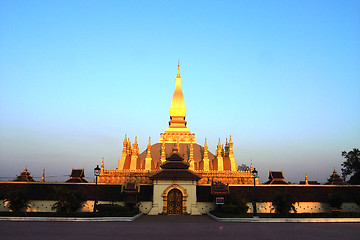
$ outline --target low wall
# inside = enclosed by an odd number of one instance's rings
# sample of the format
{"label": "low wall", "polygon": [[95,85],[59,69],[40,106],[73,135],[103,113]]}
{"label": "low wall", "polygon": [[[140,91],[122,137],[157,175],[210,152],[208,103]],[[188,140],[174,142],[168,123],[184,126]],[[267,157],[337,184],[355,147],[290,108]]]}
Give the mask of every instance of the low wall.
{"label": "low wall", "polygon": [[[257,207],[259,213],[269,213],[273,212],[271,204],[272,200],[277,193],[289,193],[295,198],[296,202],[295,206],[298,213],[311,213],[328,212],[331,210],[326,202],[329,194],[336,193],[340,195],[344,198],[344,203],[340,212],[360,212],[360,207],[356,204],[360,198],[360,185],[352,186],[348,185],[344,186],[315,185],[311,186],[297,185],[260,185],[255,188],[256,193]],[[51,212],[52,205],[56,202],[55,189],[60,187],[81,192],[87,200],[80,211],[89,212],[93,210],[95,191],[95,183],[42,183],[0,182],[0,211],[9,211],[3,200],[7,193],[14,191],[20,191],[30,198],[30,208],[26,211],[41,212]],[[124,194],[121,192],[122,184],[98,184],[97,197],[99,203],[112,203],[124,205]],[[200,213],[204,214],[212,210],[217,206],[214,203],[214,198],[211,194],[211,186],[196,186],[196,206]],[[140,211],[146,214],[151,210],[153,201],[153,185],[140,185],[140,191],[138,195],[139,207]],[[249,212],[252,212],[252,206],[251,202],[254,196],[254,187],[249,185],[240,185],[238,186],[230,186],[230,193],[237,198],[246,200],[249,206]]]}
{"label": "low wall", "polygon": [[[331,210],[328,204],[319,202],[296,202],[295,206],[297,213],[319,213],[330,212]],[[27,212],[55,212],[51,208],[56,201],[50,200],[32,200],[29,204],[30,206],[27,210]],[[197,208],[201,214],[205,214],[210,211],[216,208],[216,205],[212,202],[197,202]],[[256,204],[258,213],[275,213],[271,202],[265,202],[259,203]],[[353,203],[343,203],[340,212],[360,212],[360,208],[357,204]],[[152,202],[146,201],[144,202],[139,202],[138,205],[141,213],[148,214],[152,207]],[[93,207],[94,201],[85,201],[83,205],[79,212],[93,212]],[[118,204],[123,206],[125,202],[98,201],[99,204]],[[0,211],[9,211],[9,207],[5,206],[3,201],[0,201]],[[246,204],[249,206],[248,213],[253,213],[253,207],[251,201]]]}
{"label": "low wall", "polygon": [[[255,198],[257,202],[271,202],[277,194],[289,194],[293,196],[297,202],[327,202],[329,194],[338,194],[342,196],[345,202],[360,202],[360,186],[358,185],[285,185],[257,185],[255,188],[250,185],[239,185],[237,186],[230,186],[229,189],[230,194],[237,198],[250,202]],[[214,197],[211,194],[211,186],[197,186],[197,201],[204,202],[210,202],[214,201]]]}
{"label": "low wall", "polygon": [[[29,207],[26,212],[54,212],[56,211],[52,210],[52,206],[57,202],[53,200],[31,200],[29,203]],[[83,203],[82,208],[77,211],[79,212],[92,212],[93,210],[94,205],[94,201],[86,201],[84,202]],[[152,202],[140,202],[138,203],[139,209],[142,213],[147,214],[150,210],[152,206]],[[98,204],[116,204],[124,206],[125,204],[124,202],[102,201],[98,201]],[[0,201],[0,212],[7,212],[11,210],[4,204],[4,201]]]}
{"label": "low wall", "polygon": [[[295,208],[297,213],[320,213],[331,212],[331,209],[327,203],[315,202],[296,202],[295,204]],[[275,213],[275,210],[272,205],[272,202],[265,202],[259,203],[259,201],[256,205],[258,214],[259,213]],[[343,203],[340,212],[360,212],[360,207],[355,203]],[[253,208],[252,203],[248,203],[249,209],[248,208],[248,213],[252,213],[253,212]]]}
{"label": "low wall", "polygon": [[205,214],[216,208],[216,204],[213,202],[197,202],[197,207],[198,209],[201,214]]}

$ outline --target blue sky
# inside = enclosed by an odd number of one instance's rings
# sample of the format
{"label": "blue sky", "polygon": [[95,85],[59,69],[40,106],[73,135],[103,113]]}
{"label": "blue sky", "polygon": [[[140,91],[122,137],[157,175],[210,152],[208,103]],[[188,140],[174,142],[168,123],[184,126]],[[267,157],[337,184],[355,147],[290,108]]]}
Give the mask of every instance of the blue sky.
{"label": "blue sky", "polygon": [[133,140],[137,135],[141,151],[145,150],[149,135],[155,144],[168,124],[171,99],[174,90],[178,59],[181,66],[182,85],[187,111],[188,126],[195,135],[197,142],[202,145],[207,137],[210,151],[215,152],[218,137],[223,141],[231,134],[234,141],[235,157],[238,164],[249,164],[251,157],[260,174],[260,182],[266,182],[269,170],[283,170],[286,180],[299,183],[307,172],[309,179],[324,183],[335,167],[340,173],[341,153],[360,146],[360,1],[11,1],[1,0],[0,5],[0,163],[0,180],[13,179],[26,165],[35,177],[40,177],[44,167],[49,181],[63,181],[73,168],[85,168],[89,181],[93,178],[92,170],[105,156],[105,168],[115,168],[122,149],[122,143],[125,133]]}

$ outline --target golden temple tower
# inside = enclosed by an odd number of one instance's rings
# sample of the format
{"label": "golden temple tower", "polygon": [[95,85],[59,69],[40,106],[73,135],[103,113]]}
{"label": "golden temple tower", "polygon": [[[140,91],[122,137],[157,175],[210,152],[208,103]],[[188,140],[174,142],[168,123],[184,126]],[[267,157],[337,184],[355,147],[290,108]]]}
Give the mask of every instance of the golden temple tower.
{"label": "golden temple tower", "polygon": [[[189,169],[202,177],[197,183],[199,185],[209,185],[213,182],[220,181],[226,184],[251,184],[254,182],[250,171],[239,171],[235,160],[234,153],[233,139],[230,134],[230,140],[226,139],[225,148],[219,139],[215,155],[209,150],[206,137],[204,147],[195,142],[195,134],[191,133],[187,126],[186,117],[186,110],[184,97],[181,86],[180,66],[178,62],[178,69],[175,81],[175,90],[172,97],[170,111],[170,119],[169,124],[164,133],[160,134],[159,142],[152,145],[150,137],[146,149],[140,153],[136,136],[134,143],[132,143],[126,134],[123,142],[122,153],[116,169],[105,169],[103,162],[101,166],[101,173],[99,179],[99,183],[124,183],[130,179],[135,181],[140,184],[153,184],[148,176],[161,169],[161,165],[165,163],[168,156],[174,152],[178,152],[189,165]],[[251,171],[253,168],[251,161]]]}

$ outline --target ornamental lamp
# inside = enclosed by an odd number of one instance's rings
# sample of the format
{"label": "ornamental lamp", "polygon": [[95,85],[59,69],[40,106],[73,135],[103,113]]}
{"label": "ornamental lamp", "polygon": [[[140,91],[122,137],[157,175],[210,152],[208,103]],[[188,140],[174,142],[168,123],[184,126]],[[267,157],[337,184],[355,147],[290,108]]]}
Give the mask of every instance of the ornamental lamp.
{"label": "ornamental lamp", "polygon": [[94,168],[94,174],[96,177],[100,175],[101,168],[100,170],[99,166],[98,164],[96,168]]}
{"label": "ornamental lamp", "polygon": [[256,178],[258,177],[258,172],[255,167],[252,172],[253,177]]}

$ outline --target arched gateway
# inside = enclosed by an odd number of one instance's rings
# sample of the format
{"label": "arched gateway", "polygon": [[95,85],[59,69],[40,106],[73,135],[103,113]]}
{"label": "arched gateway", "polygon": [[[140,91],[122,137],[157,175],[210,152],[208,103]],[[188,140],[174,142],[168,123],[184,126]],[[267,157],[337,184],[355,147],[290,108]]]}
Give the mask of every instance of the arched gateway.
{"label": "arched gateway", "polygon": [[167,198],[167,213],[170,214],[182,214],[183,212],[183,204],[182,196],[183,198],[181,191],[177,189],[171,189],[173,190],[169,191]]}
{"label": "arched gateway", "polygon": [[176,180],[173,180],[173,183],[164,190],[162,194],[163,202],[163,209],[162,213],[165,214],[186,214],[187,212],[187,200],[188,196],[187,191],[184,187],[180,186]]}

